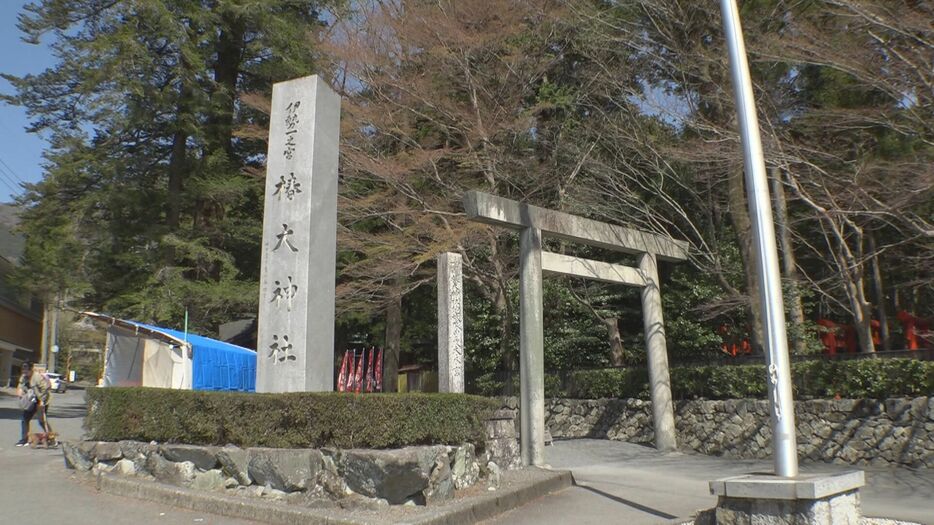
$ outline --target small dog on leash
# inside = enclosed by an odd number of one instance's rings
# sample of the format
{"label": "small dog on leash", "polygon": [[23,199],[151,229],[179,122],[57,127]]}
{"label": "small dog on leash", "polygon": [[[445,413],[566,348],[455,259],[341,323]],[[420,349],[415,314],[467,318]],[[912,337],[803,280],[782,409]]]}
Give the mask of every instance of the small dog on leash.
{"label": "small dog on leash", "polygon": [[28,439],[30,448],[37,448],[42,447],[47,449],[57,447],[57,434],[53,432],[38,432],[29,434]]}

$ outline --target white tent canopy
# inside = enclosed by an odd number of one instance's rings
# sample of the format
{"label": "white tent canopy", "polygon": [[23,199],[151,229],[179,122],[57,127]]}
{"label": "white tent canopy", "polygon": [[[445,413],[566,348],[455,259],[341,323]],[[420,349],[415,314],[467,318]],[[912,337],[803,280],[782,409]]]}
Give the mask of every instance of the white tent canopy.
{"label": "white tent canopy", "polygon": [[140,386],[182,389],[192,389],[192,356],[191,345],[185,341],[159,331],[153,330],[137,324],[90,312],[83,312],[88,316],[107,323],[107,334],[103,386]]}
{"label": "white tent canopy", "polygon": [[191,389],[192,365],[191,353],[186,345],[180,345],[154,337],[150,334],[113,325],[107,328],[107,345],[106,349],[103,386],[144,386],[181,389]]}
{"label": "white tent canopy", "polygon": [[255,392],[256,362],[256,351],[190,333],[116,318],[91,312],[82,312],[86,316],[105,325],[107,332],[103,386],[135,386],[184,389]]}

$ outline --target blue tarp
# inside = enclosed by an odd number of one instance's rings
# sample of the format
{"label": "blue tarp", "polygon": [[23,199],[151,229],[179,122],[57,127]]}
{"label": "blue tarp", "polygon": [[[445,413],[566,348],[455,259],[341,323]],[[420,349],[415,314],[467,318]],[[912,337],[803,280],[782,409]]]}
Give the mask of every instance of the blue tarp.
{"label": "blue tarp", "polygon": [[[192,346],[192,386],[194,390],[240,391],[255,392],[256,360],[256,353],[243,347],[188,333],[187,340]],[[163,333],[184,341],[187,337],[183,332],[136,322],[132,323],[151,330]]]}

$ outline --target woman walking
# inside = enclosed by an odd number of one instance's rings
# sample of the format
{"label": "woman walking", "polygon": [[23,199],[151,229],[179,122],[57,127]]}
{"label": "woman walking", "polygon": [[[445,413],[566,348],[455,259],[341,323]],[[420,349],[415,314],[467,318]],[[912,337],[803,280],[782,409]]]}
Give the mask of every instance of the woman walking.
{"label": "woman walking", "polygon": [[15,445],[19,447],[27,445],[31,420],[38,412],[40,416],[39,422],[44,432],[48,431],[45,425],[47,409],[50,399],[50,382],[41,372],[33,367],[32,363],[24,362],[16,393],[20,398],[20,402],[23,413],[21,427],[21,438]]}

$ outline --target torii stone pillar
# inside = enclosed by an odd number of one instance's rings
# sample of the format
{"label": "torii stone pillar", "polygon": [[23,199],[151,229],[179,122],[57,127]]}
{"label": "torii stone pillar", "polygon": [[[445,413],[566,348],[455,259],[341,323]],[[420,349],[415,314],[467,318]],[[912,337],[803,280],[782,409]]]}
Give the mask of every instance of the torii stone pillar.
{"label": "torii stone pillar", "polygon": [[[520,230],[520,391],[521,453],[524,465],[542,465],[544,461],[544,374],[542,272],[585,277],[601,281],[641,287],[656,448],[663,451],[673,450],[677,447],[657,267],[657,260],[680,261],[687,259],[687,243],[666,237],[596,221],[533,206],[472,190],[465,195],[464,203],[468,218],[485,223]],[[542,251],[543,236],[639,255],[639,269]]]}
{"label": "torii stone pillar", "polygon": [[658,450],[673,450],[677,449],[675,423],[673,415],[667,350],[663,319],[661,295],[658,280],[657,262],[655,254],[647,253],[640,256],[638,264],[646,284],[641,290],[645,342],[648,356],[647,362],[651,397],[655,427],[655,442]]}
{"label": "torii stone pillar", "polygon": [[257,392],[333,391],[336,251],[336,218],[340,111],[340,97],[317,75],[274,84],[273,88],[266,178],[258,327],[256,385]]}
{"label": "torii stone pillar", "polygon": [[545,432],[544,409],[544,354],[543,347],[544,337],[542,275],[542,231],[534,227],[528,227],[520,230],[520,286],[519,290],[520,304],[520,448],[523,465],[544,465],[544,444]]}

